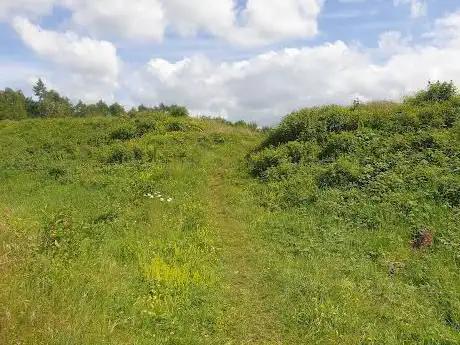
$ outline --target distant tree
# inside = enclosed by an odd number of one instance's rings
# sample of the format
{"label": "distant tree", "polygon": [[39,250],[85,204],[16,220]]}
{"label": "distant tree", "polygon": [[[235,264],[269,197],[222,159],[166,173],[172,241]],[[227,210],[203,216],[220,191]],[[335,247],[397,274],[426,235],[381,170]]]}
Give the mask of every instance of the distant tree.
{"label": "distant tree", "polygon": [[23,119],[27,117],[26,99],[22,92],[18,90],[18,91],[8,88],[3,91],[0,90],[0,120],[8,119],[15,120]]}
{"label": "distant tree", "polygon": [[78,103],[73,106],[72,111],[72,115],[76,117],[83,117],[88,116],[88,106],[85,104],[80,100],[79,99]]}
{"label": "distant tree", "polygon": [[132,107],[127,113],[127,114],[129,117],[133,117],[138,113],[138,109],[136,107]]}
{"label": "distant tree", "polygon": [[28,111],[31,116],[44,117],[64,117],[71,116],[73,112],[72,105],[71,101],[66,97],[62,97],[57,91],[53,90],[48,90],[45,84],[42,79],[39,79],[33,87],[33,91],[38,100],[34,105],[33,100],[28,100]]}
{"label": "distant tree", "polygon": [[89,104],[85,106],[86,110],[86,116],[90,117],[101,116],[100,111],[97,105],[95,104]]}
{"label": "distant tree", "polygon": [[352,105],[351,109],[354,110],[358,108],[362,105],[362,101],[358,97],[354,99]]}
{"label": "distant tree", "polygon": [[185,117],[189,116],[189,113],[186,107],[177,105],[170,105],[167,110],[168,114],[174,117]]}
{"label": "distant tree", "polygon": [[149,111],[152,109],[142,104],[138,107],[138,111],[140,112],[144,112]]}
{"label": "distant tree", "polygon": [[72,115],[72,105],[69,99],[65,97],[60,96],[59,93],[53,90],[51,90],[46,92],[42,99],[39,101],[38,108],[40,116],[45,117],[66,117]]}
{"label": "distant tree", "polygon": [[38,97],[39,101],[43,100],[47,93],[47,89],[45,84],[41,78],[39,78],[35,85],[33,87],[33,91],[35,96]]}
{"label": "distant tree", "polygon": [[171,116],[176,117],[185,117],[189,116],[189,112],[188,111],[184,106],[176,105],[177,104],[169,105],[165,105],[164,103],[160,103],[159,105],[154,107],[152,110],[158,112],[166,113]]}
{"label": "distant tree", "polygon": [[109,107],[104,101],[100,100],[95,104],[98,117],[99,116],[108,116],[110,115],[110,111]]}
{"label": "distant tree", "polygon": [[27,97],[25,101],[25,104],[28,117],[38,117],[39,115],[39,102],[36,101],[30,97]]}
{"label": "distant tree", "polygon": [[117,103],[113,103],[109,108],[109,111],[112,116],[122,116],[126,115],[126,111],[124,108],[124,107]]}

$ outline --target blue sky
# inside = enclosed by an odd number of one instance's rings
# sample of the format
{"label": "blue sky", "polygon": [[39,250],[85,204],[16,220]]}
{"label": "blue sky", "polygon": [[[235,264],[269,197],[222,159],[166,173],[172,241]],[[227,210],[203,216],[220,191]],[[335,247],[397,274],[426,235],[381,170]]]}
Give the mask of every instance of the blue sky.
{"label": "blue sky", "polygon": [[[230,0],[169,0],[103,0],[89,1],[63,0],[37,0],[40,6],[33,6],[26,0],[5,1],[0,7],[0,80],[0,87],[12,86],[28,89],[34,78],[43,77],[53,87],[73,99],[119,101],[128,106],[138,103],[176,102],[185,104],[198,112],[216,113],[234,119],[254,119],[264,122],[273,121],[292,108],[320,104],[326,102],[345,103],[355,96],[371,99],[381,94],[382,98],[393,98],[423,86],[422,82],[438,76],[456,80],[460,75],[459,69],[443,60],[455,56],[460,34],[460,24],[456,26],[460,3],[453,0],[288,0],[281,6],[279,0],[260,0],[240,1],[234,10]],[[424,63],[419,68],[427,72],[421,76],[408,74],[406,83],[399,72],[407,72],[396,61],[403,61],[409,65]],[[436,56],[432,56],[433,47],[438,47],[434,34],[447,36]],[[320,73],[328,74],[321,93],[317,92],[314,83],[324,84]],[[352,70],[358,70],[367,79],[357,80],[349,75]],[[317,71],[317,75],[310,84],[307,77]],[[249,90],[258,101],[246,99]],[[271,97],[263,102],[264,92]],[[264,18],[277,15],[265,23]],[[305,73],[302,79],[298,73]]]}

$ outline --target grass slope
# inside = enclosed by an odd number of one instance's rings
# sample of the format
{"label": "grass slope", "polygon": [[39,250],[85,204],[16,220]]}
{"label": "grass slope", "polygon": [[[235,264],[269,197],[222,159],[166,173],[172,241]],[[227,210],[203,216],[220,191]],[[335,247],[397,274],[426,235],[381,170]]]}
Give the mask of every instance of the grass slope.
{"label": "grass slope", "polygon": [[459,142],[458,111],[450,104],[419,107],[387,104],[348,107],[329,107],[305,110],[290,115],[267,136],[243,126],[231,126],[220,121],[174,118],[159,115],[125,119],[100,118],[9,121],[0,122],[0,271],[0,343],[59,344],[456,344],[460,341],[459,210]]}
{"label": "grass slope", "polygon": [[[233,166],[259,138],[259,134],[249,129],[229,126],[220,122],[159,117],[133,120],[105,119],[101,118],[8,122],[0,122],[1,172],[0,188],[1,284],[0,292],[1,318],[0,342],[6,344],[191,344],[214,343],[230,336],[221,332],[227,320],[222,281],[225,272],[221,260],[220,232],[213,223],[209,193],[209,184],[224,157],[231,157]],[[157,192],[162,196],[149,198]]]}
{"label": "grass slope", "polygon": [[256,190],[264,206],[272,211],[253,225],[255,233],[262,237],[271,249],[265,256],[272,258],[274,274],[271,278],[276,286],[271,297],[285,323],[306,344],[456,344],[460,342],[460,244],[459,240],[460,202],[460,103],[456,100],[419,106],[404,104],[378,103],[348,107],[331,106],[301,110],[290,115],[270,133],[258,150],[252,153],[249,160],[250,169],[260,182]]}

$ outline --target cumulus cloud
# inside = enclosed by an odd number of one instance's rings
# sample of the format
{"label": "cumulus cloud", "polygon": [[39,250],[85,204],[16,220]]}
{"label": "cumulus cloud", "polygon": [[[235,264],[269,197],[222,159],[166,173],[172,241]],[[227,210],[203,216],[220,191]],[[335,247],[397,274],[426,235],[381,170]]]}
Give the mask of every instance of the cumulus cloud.
{"label": "cumulus cloud", "polygon": [[[117,86],[120,69],[120,63],[116,52],[116,48],[110,42],[104,41],[100,41],[84,37],[80,37],[76,34],[72,32],[61,33],[43,29],[24,18],[16,17],[13,22],[13,26],[24,43],[43,59],[53,62],[67,74],[68,79],[85,91],[84,98],[87,99],[92,98],[91,95],[110,94]],[[72,83],[67,86],[71,87]]]}
{"label": "cumulus cloud", "polygon": [[408,5],[410,8],[411,18],[416,18],[424,16],[426,13],[426,8],[427,6],[425,1],[421,0],[394,0],[394,2],[395,6],[404,5]]}
{"label": "cumulus cloud", "polygon": [[0,20],[4,20],[9,18],[14,15],[18,14],[37,15],[44,15],[50,13],[53,7],[59,0],[0,0]]}
{"label": "cumulus cloud", "polygon": [[243,26],[238,29],[230,38],[244,44],[251,44],[266,43],[277,40],[314,37],[318,32],[318,28],[317,19],[320,13],[323,2],[323,0],[286,0],[282,1],[274,0],[248,0],[246,7],[242,13]]}
{"label": "cumulus cloud", "polygon": [[341,41],[323,44],[319,46],[272,51],[244,60],[233,62],[214,62],[202,56],[193,56],[177,62],[171,62],[161,59],[152,59],[128,86],[132,97],[136,102],[153,103],[161,101],[183,103],[193,109],[202,109],[212,113],[220,112],[232,119],[255,119],[262,123],[271,121],[296,108],[327,103],[349,103],[356,97],[366,100],[375,99],[398,99],[404,94],[423,88],[428,80],[439,79],[460,81],[460,67],[456,61],[460,53],[460,12],[438,20],[426,43],[417,44],[395,32],[382,34],[378,49],[367,49],[349,45]]}
{"label": "cumulus cloud", "polygon": [[151,39],[159,42],[163,38],[166,22],[162,1],[154,0],[65,0],[65,5],[73,11],[72,16],[72,21],[80,27],[94,33],[110,36],[120,36],[131,39]]}
{"label": "cumulus cloud", "polygon": [[162,4],[164,8],[169,25],[182,35],[193,35],[202,30],[218,36],[225,36],[234,28],[236,17],[236,5],[233,0],[190,0],[186,1],[182,0],[162,0]]}
{"label": "cumulus cloud", "polygon": [[71,11],[71,22],[73,26],[90,34],[105,37],[119,37],[144,41],[161,42],[168,30],[183,36],[195,35],[200,32],[204,32],[237,45],[262,45],[287,39],[308,38],[315,36],[318,32],[317,20],[323,4],[324,0],[246,0],[244,9],[238,0],[32,0],[2,0],[0,7],[0,19],[16,14],[31,14],[42,15],[50,13],[54,6],[64,7]]}
{"label": "cumulus cloud", "polygon": [[[269,51],[242,60],[218,61],[203,55],[192,55],[178,61],[155,57],[141,67],[132,66],[123,71],[114,45],[106,41],[80,36],[71,31],[63,32],[45,30],[23,18],[15,18],[13,25],[24,43],[43,59],[58,67],[54,72],[48,69],[47,78],[61,91],[68,95],[92,101],[99,98],[110,99],[115,92],[128,102],[135,104],[180,103],[197,112],[224,115],[231,119],[249,119],[264,123],[272,122],[293,109],[327,103],[349,103],[356,97],[366,100],[387,98],[396,99],[406,93],[424,87],[428,80],[437,79],[460,81],[460,66],[456,62],[460,53],[460,11],[437,20],[430,31],[422,35],[422,39],[403,36],[399,31],[383,32],[375,48],[366,48],[341,41],[329,42],[319,45]],[[188,36],[204,31],[238,44],[253,45],[313,36],[317,33],[316,20],[323,4],[323,0],[248,0],[244,8],[237,8],[233,0],[131,0],[127,6],[127,0],[80,0],[55,0],[57,4],[71,9],[73,26],[92,35],[122,36],[132,39],[161,40],[166,30],[174,30],[181,35]],[[16,0],[24,5],[23,9],[33,11],[32,1]],[[38,0],[49,7],[52,1]],[[412,1],[398,0],[398,3],[412,4]],[[6,9],[4,0],[2,10]]]}

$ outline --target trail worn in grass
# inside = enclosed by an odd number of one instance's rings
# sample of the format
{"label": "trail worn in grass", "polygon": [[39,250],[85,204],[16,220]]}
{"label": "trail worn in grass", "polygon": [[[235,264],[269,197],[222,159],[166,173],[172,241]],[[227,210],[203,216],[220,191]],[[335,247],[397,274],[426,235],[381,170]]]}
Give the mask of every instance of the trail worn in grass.
{"label": "trail worn in grass", "polygon": [[238,163],[233,160],[227,159],[221,167],[211,176],[209,184],[209,200],[211,207],[211,217],[213,221],[213,225],[217,231],[221,246],[224,272],[222,284],[225,295],[224,299],[225,315],[223,323],[227,325],[224,329],[228,339],[227,344],[281,344],[282,336],[276,315],[272,314],[268,295],[260,281],[260,275],[261,269],[257,246],[248,232],[249,223],[247,217],[252,218],[256,216],[259,210],[255,204],[245,197],[244,185],[232,185],[231,177],[236,174],[234,170]]}

